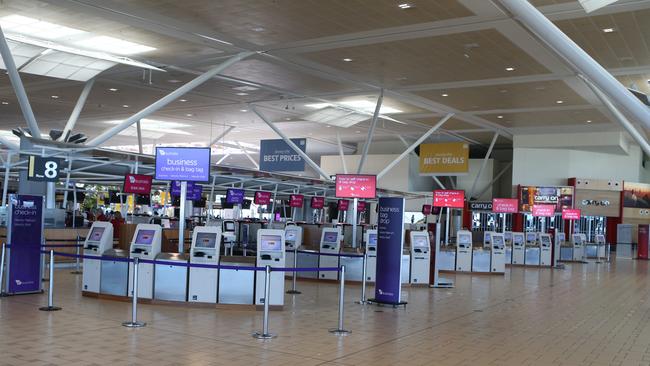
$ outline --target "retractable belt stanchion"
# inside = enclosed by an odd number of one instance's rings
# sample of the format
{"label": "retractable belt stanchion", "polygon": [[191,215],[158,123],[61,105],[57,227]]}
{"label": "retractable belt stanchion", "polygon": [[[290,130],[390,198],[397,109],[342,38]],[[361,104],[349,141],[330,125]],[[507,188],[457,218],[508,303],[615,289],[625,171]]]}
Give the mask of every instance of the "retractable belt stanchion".
{"label": "retractable belt stanchion", "polygon": [[346,335],[352,332],[351,331],[344,329],[344,300],[345,278],[345,267],[344,265],[340,267],[340,282],[338,312],[338,328],[334,329],[330,329],[329,332],[334,334],[341,335]]}
{"label": "retractable belt stanchion", "polygon": [[132,320],[124,322],[121,324],[126,327],[133,328],[143,327],[146,326],[146,322],[137,322],[137,313],[138,291],[138,276],[139,258],[133,258],[133,270],[134,270],[132,282],[133,293],[132,296]]}
{"label": "retractable belt stanchion", "polygon": [[44,276],[47,272],[49,276],[49,270],[48,265],[46,260],[46,256],[45,252],[41,251],[41,261],[42,263],[41,268],[45,269],[48,268],[48,270],[44,271],[46,270],[43,271],[43,276],[42,281],[45,282],[49,281],[49,278],[44,277]]}
{"label": "retractable belt stanchion", "polygon": [[6,245],[4,242],[2,245],[0,260],[0,297],[4,297],[9,295],[4,291],[4,271],[5,265],[6,249]]}
{"label": "retractable belt stanchion", "polygon": [[264,300],[263,325],[263,329],[261,332],[257,332],[253,333],[253,337],[259,339],[270,339],[278,336],[269,332],[269,326],[268,322],[269,314],[270,292],[271,268],[268,264],[265,268],[265,277]]}
{"label": "retractable belt stanchion", "polygon": [[296,289],[297,276],[297,272],[294,268],[297,268],[297,259],[298,255],[297,248],[294,248],[294,257],[293,264],[294,272],[293,270],[292,281],[292,289],[287,291],[287,294],[301,294],[301,292]]}
{"label": "retractable belt stanchion", "polygon": [[612,244],[608,243],[606,245],[606,262],[609,263],[610,261],[610,255],[611,245]]}
{"label": "retractable belt stanchion", "polygon": [[56,311],[61,310],[61,307],[57,307],[53,305],[53,295],[54,273],[54,250],[51,250],[49,256],[50,254],[49,267],[49,278],[48,301],[48,306],[40,307],[39,310],[44,311]]}
{"label": "retractable belt stanchion", "polygon": [[361,296],[360,300],[355,303],[359,304],[366,304],[366,286],[367,276],[366,272],[367,258],[367,253],[365,250],[362,259],[362,281],[361,292]]}
{"label": "retractable belt stanchion", "polygon": [[77,236],[76,245],[76,251],[75,266],[75,270],[70,273],[73,274],[82,274],[82,272],[80,268],[80,257],[81,259],[80,252],[80,247],[79,242],[80,238],[78,234]]}

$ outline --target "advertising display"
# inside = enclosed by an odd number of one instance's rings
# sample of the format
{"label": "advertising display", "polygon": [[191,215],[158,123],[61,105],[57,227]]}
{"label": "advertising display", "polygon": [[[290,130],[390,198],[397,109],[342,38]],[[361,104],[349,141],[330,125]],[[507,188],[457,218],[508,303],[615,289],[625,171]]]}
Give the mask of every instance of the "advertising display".
{"label": "advertising display", "polygon": [[628,182],[624,182],[623,195],[623,217],[627,219],[650,219],[650,184]]}
{"label": "advertising display", "polygon": [[134,174],[126,174],[125,177],[122,191],[125,193],[134,194],[150,194],[152,185],[152,176],[148,175]]}
{"label": "advertising display", "polygon": [[295,194],[291,194],[293,195],[290,195],[289,206],[293,208],[301,208],[303,207],[304,195]]}
{"label": "advertising display", "polygon": [[208,182],[210,177],[210,168],[211,148],[192,148],[170,147],[156,147],[155,172],[155,179],[160,180],[174,180],[185,181]]}
{"label": "advertising display", "polygon": [[258,205],[267,205],[271,203],[272,194],[271,192],[261,191],[256,191],[254,195],[254,203]]}
{"label": "advertising display", "polygon": [[242,204],[244,200],[244,190],[242,189],[236,189],[230,188],[232,189],[227,189],[226,194],[226,203],[231,204]]}
{"label": "advertising display", "polygon": [[435,190],[433,193],[433,206],[436,207],[460,208],[464,208],[464,190]]}
{"label": "advertising display", "polygon": [[324,208],[325,200],[325,198],[323,197],[313,197],[311,198],[310,207],[313,209],[320,209]]}
{"label": "advertising display", "polygon": [[[282,171],[286,172],[291,171],[305,171],[305,163],[301,156],[294,151],[283,139],[275,139],[273,140],[260,140],[259,170],[271,172],[278,171]],[[302,138],[303,139],[292,139],[290,140],[301,149],[304,153],[306,150],[306,139]]]}
{"label": "advertising display", "polygon": [[[202,189],[203,187],[193,182],[187,182],[186,197],[187,200],[197,200],[201,199],[202,193]],[[172,181],[170,185],[170,192],[171,196],[177,196],[177,197],[181,195],[181,181]]]}
{"label": "advertising display", "polygon": [[8,241],[11,246],[9,250],[9,257],[6,280],[8,285],[6,289],[9,294],[31,293],[41,291],[41,249],[43,230],[43,196],[13,195],[9,197],[9,218],[10,230],[8,230]]}
{"label": "advertising display", "polygon": [[521,212],[531,212],[534,205],[542,204],[553,205],[556,212],[560,212],[564,208],[573,208],[573,197],[574,191],[573,187],[562,186],[556,187],[519,186],[520,207],[519,208]]}
{"label": "advertising display", "polygon": [[336,174],[336,198],[376,198],[376,175],[364,175],[342,174]]}
{"label": "advertising display", "polygon": [[518,213],[518,203],[517,199],[494,198],[492,202],[492,212],[497,213]]}
{"label": "advertising display", "polygon": [[360,212],[365,210],[366,208],[366,202],[362,201],[358,201],[357,204],[357,211]]}
{"label": "advertising display", "polygon": [[532,208],[532,215],[536,217],[553,217],[555,214],[555,205],[545,204],[535,204]]}
{"label": "advertising display", "polygon": [[449,143],[421,144],[419,156],[419,169],[420,175],[429,175],[444,176],[463,175],[468,173],[469,167],[469,147],[467,143],[457,142]]}
{"label": "advertising display", "polygon": [[338,211],[347,211],[349,206],[349,201],[347,200],[338,200]]}
{"label": "advertising display", "polygon": [[563,209],[562,212],[562,219],[565,220],[580,220],[581,216],[581,212],[580,209]]}
{"label": "advertising display", "polygon": [[395,304],[401,304],[401,273],[402,257],[404,242],[404,218],[405,200],[402,198],[386,198],[379,198],[378,236],[376,262],[377,268],[381,268],[381,271],[377,271],[375,285],[375,297],[374,301],[382,303]]}

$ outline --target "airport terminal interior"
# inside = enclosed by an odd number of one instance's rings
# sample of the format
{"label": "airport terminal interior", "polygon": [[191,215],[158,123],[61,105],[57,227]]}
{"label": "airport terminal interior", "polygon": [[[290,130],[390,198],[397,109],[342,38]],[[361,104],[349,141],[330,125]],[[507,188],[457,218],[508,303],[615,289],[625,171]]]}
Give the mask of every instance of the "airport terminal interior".
{"label": "airport terminal interior", "polygon": [[37,365],[401,365],[650,365],[650,0],[0,0],[0,366]]}

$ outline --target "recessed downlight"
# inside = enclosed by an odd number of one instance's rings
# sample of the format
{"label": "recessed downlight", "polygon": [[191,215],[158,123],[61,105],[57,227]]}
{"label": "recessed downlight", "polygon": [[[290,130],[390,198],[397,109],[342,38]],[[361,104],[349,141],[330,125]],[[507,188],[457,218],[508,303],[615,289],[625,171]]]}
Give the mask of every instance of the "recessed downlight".
{"label": "recessed downlight", "polygon": [[240,109],[240,112],[248,112],[248,110],[246,109]]}
{"label": "recessed downlight", "polygon": [[243,92],[239,92],[237,93],[236,94],[236,95],[241,96],[246,96],[250,94]]}
{"label": "recessed downlight", "polygon": [[54,99],[59,99],[59,96],[55,95],[52,95],[51,98]]}
{"label": "recessed downlight", "polygon": [[189,101],[186,99],[180,99],[179,101],[184,103],[185,102]]}
{"label": "recessed downlight", "polygon": [[2,101],[1,104],[3,105],[7,105],[10,103],[6,101]]}
{"label": "recessed downlight", "polygon": [[502,119],[505,117],[502,115],[498,115],[497,117],[498,119]]}
{"label": "recessed downlight", "polygon": [[444,93],[440,95],[443,97],[447,97],[450,95],[446,93]]}
{"label": "recessed downlight", "polygon": [[515,68],[513,67],[506,67],[505,70],[509,72],[514,71],[515,71]]}
{"label": "recessed downlight", "polygon": [[592,123],[592,120],[586,120],[586,123]]}
{"label": "recessed downlight", "polygon": [[351,58],[343,58],[342,61],[347,62],[351,62],[354,60]]}
{"label": "recessed downlight", "polygon": [[558,100],[557,99],[556,104],[562,104],[565,102],[562,100]]}
{"label": "recessed downlight", "polygon": [[129,105],[125,104],[121,106],[124,108],[129,108]]}
{"label": "recessed downlight", "polygon": [[612,33],[616,30],[613,28],[604,28],[601,30],[605,33]]}
{"label": "recessed downlight", "polygon": [[398,5],[398,9],[399,8],[403,10],[410,9],[414,7],[414,5],[409,3],[402,3]]}
{"label": "recessed downlight", "polygon": [[112,92],[116,92],[120,89],[114,88],[109,88],[108,90]]}

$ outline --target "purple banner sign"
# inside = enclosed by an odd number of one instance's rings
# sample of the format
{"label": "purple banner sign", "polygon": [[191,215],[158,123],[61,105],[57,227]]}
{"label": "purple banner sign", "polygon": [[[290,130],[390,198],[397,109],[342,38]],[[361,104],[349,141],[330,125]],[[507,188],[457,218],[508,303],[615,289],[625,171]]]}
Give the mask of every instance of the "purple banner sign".
{"label": "purple banner sign", "polygon": [[244,190],[242,189],[227,189],[226,196],[226,203],[231,204],[239,204],[243,203],[244,199]]}
{"label": "purple banner sign", "polygon": [[11,246],[9,253],[8,284],[8,293],[12,294],[41,292],[41,249],[43,229],[43,196],[17,195],[10,197],[10,210],[9,214],[10,228],[8,235],[8,240]]}
{"label": "purple banner sign", "polygon": [[190,148],[168,147],[156,147],[155,172],[155,179],[160,180],[170,180],[189,181],[208,182],[210,177],[210,166],[211,148]]}
{"label": "purple banner sign", "polygon": [[[189,200],[197,200],[201,199],[202,193],[202,189],[203,187],[193,182],[187,182],[186,199]],[[170,194],[173,196],[181,196],[181,181],[172,181],[170,187]]]}
{"label": "purple banner sign", "polygon": [[382,303],[393,304],[401,304],[401,270],[404,239],[404,233],[403,226],[405,202],[404,198],[386,198],[379,198],[378,238],[376,264],[377,268],[375,288],[375,297],[374,301]]}

